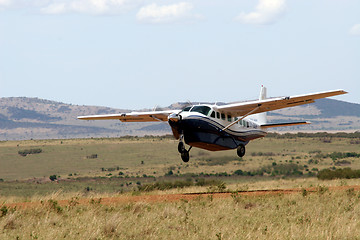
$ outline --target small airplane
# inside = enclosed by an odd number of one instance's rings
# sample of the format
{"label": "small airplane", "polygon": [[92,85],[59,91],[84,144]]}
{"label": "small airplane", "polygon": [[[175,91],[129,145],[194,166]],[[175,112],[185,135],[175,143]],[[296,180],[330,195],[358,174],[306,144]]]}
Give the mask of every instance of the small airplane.
{"label": "small airplane", "polygon": [[[81,116],[77,119],[86,120],[103,120],[116,119],[125,122],[156,122],[154,121],[168,122],[171,127],[175,139],[179,140],[178,146],[178,150],[184,162],[188,162],[190,158],[189,153],[192,147],[213,151],[237,149],[237,155],[242,158],[245,154],[245,146],[252,140],[266,136],[268,128],[289,126],[305,124],[311,124],[306,121],[268,124],[266,118],[266,112],[316,102],[314,100],[348,93],[343,90],[334,90],[302,95],[272,98],[266,98],[266,88],[262,85],[259,100],[234,103],[219,106],[215,105],[203,104],[188,106],[180,110],[173,110],[142,112],[136,112],[116,114]],[[185,143],[190,146],[187,151]]]}

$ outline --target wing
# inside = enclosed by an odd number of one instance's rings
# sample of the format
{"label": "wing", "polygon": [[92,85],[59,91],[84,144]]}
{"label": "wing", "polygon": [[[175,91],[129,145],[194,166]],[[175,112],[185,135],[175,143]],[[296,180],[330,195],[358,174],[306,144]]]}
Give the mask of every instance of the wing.
{"label": "wing", "polygon": [[167,111],[162,111],[140,112],[135,112],[127,113],[115,114],[99,115],[81,116],[77,117],[78,119],[83,120],[119,120],[123,122],[148,122],[163,121],[167,121],[170,114],[180,112],[180,110],[169,110]]}
{"label": "wing", "polygon": [[346,91],[342,90],[336,90],[332,91],[328,91],[309,94],[294,96],[273,98],[255,101],[245,102],[230,104],[216,107],[220,112],[227,113],[238,116],[242,116],[264,112],[271,111],[284,108],[297,106],[305,104],[313,103],[317,99],[339,95],[347,93]]}

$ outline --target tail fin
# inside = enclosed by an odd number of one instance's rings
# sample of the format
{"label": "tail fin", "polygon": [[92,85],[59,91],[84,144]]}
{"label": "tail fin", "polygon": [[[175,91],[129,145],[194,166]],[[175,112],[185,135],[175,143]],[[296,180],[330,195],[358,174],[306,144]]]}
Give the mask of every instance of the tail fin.
{"label": "tail fin", "polygon": [[[253,116],[257,118],[257,122],[259,125],[263,125],[267,123],[267,116],[266,112],[262,112],[264,113],[260,113]],[[266,99],[266,95],[267,89],[262,85],[260,92],[259,99],[260,100],[264,100]]]}

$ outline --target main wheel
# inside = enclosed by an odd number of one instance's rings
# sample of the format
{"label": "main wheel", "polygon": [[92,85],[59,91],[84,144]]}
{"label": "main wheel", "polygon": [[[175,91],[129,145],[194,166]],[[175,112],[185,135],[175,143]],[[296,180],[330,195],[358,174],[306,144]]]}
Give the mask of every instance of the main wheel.
{"label": "main wheel", "polygon": [[184,153],[182,152],[186,151],[184,143],[181,141],[180,141],[178,145],[178,149],[179,153]]}
{"label": "main wheel", "polygon": [[181,157],[183,161],[184,162],[188,162],[190,158],[189,156],[189,152],[187,150],[183,150],[185,151],[181,153]]}
{"label": "main wheel", "polygon": [[245,146],[242,144],[240,144],[237,148],[237,154],[239,157],[243,157],[245,154]]}

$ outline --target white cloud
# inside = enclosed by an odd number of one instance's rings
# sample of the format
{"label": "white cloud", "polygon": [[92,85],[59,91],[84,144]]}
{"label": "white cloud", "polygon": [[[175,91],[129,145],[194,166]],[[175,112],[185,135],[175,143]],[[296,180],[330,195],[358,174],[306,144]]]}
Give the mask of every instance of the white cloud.
{"label": "white cloud", "polygon": [[360,24],[354,24],[356,25],[352,26],[349,32],[351,35],[359,35],[360,37]]}
{"label": "white cloud", "polygon": [[164,23],[177,21],[181,19],[186,19],[193,18],[198,16],[191,14],[192,8],[193,10],[193,5],[189,3],[185,2],[181,2],[176,4],[159,6],[155,3],[142,7],[138,12],[136,16],[137,19],[142,22],[159,23]]}
{"label": "white cloud", "polygon": [[286,6],[285,0],[259,0],[259,1],[255,9],[255,11],[248,13],[242,13],[234,19],[243,23],[250,24],[269,24],[275,22],[278,18],[280,16],[285,12],[285,4]]}
{"label": "white cloud", "polygon": [[64,13],[66,12],[66,8],[65,3],[55,3],[51,4],[41,9],[41,12],[48,14],[59,14]]}
{"label": "white cloud", "polygon": [[13,2],[10,0],[0,0],[0,7],[3,6],[8,6]]}
{"label": "white cloud", "polygon": [[70,0],[72,1],[66,0],[60,0],[56,1],[52,1],[45,7],[41,8],[41,12],[47,14],[61,14],[74,12],[76,13],[93,14],[97,15],[98,14],[116,14],[126,9],[132,5],[137,3],[137,0]]}

